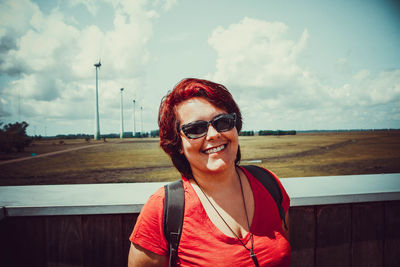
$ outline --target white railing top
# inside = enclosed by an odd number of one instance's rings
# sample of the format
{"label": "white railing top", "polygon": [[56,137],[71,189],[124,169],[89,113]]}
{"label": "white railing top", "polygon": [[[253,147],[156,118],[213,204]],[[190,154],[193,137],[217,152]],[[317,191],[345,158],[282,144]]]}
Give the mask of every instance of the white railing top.
{"label": "white railing top", "polygon": [[[112,184],[89,184],[55,185],[15,186],[0,186],[0,220],[6,216],[26,216],[59,215],[100,214],[133,213],[138,213],[150,195],[166,183],[116,183]],[[382,174],[314,177],[292,178],[280,179],[291,198],[291,206],[303,206],[382,201],[400,200],[400,173],[393,174]]]}

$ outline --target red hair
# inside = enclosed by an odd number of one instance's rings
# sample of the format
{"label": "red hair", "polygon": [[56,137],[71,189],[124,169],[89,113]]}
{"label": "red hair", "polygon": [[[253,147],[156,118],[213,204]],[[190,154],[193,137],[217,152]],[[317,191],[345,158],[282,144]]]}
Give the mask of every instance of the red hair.
{"label": "red hair", "polygon": [[[170,156],[174,165],[185,177],[190,178],[192,177],[192,173],[190,165],[184,154],[180,153],[182,144],[178,126],[179,128],[180,123],[177,118],[176,109],[177,105],[184,101],[194,97],[201,97],[205,99],[215,106],[226,111],[228,113],[236,113],[237,117],[236,122],[236,128],[239,134],[242,127],[242,119],[240,110],[229,91],[223,85],[205,80],[193,78],[187,78],[178,83],[162,100],[160,106],[158,120],[160,139],[160,145],[165,152]],[[238,147],[238,152],[236,156],[236,163],[240,161],[240,150]]]}

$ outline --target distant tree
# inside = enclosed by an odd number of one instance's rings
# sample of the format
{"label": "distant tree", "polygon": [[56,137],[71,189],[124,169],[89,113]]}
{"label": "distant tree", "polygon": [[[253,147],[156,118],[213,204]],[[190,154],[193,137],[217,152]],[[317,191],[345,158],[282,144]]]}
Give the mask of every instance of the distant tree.
{"label": "distant tree", "polygon": [[260,130],[259,133],[260,136],[271,135],[275,135],[279,136],[284,135],[296,135],[296,131],[294,130],[285,131],[281,130],[271,131],[273,130]]}
{"label": "distant tree", "polygon": [[31,137],[28,137],[26,133],[26,128],[30,125],[24,121],[23,122],[9,123],[3,127],[3,123],[0,123],[0,150],[7,153],[10,153],[14,151],[20,152],[23,151],[25,147],[29,146],[32,141]]}
{"label": "distant tree", "polygon": [[274,131],[270,130],[260,130],[259,133],[260,136],[269,135],[274,135]]}
{"label": "distant tree", "polygon": [[153,130],[150,132],[150,136],[153,137],[159,137],[159,130]]}
{"label": "distant tree", "polygon": [[78,133],[80,134],[67,134],[69,135],[64,134],[60,134],[56,135],[56,138],[59,139],[84,139],[89,138],[90,140],[91,136],[87,134]]}
{"label": "distant tree", "polygon": [[239,135],[242,136],[254,136],[254,131],[241,131]]}
{"label": "distant tree", "polygon": [[148,132],[136,132],[134,138],[146,138],[150,135],[149,134]]}

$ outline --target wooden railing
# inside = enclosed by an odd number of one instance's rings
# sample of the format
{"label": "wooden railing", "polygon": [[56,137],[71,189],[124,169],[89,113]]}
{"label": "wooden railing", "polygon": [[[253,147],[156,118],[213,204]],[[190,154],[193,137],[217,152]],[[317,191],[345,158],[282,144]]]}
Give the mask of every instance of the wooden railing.
{"label": "wooden railing", "polygon": [[[0,186],[0,266],[126,266],[129,247],[129,237],[141,208],[151,194],[164,183],[56,185],[40,186]],[[281,179],[291,198],[290,218],[292,255],[291,266],[400,266],[400,174],[381,174],[375,175],[337,176],[321,177],[289,178]]]}

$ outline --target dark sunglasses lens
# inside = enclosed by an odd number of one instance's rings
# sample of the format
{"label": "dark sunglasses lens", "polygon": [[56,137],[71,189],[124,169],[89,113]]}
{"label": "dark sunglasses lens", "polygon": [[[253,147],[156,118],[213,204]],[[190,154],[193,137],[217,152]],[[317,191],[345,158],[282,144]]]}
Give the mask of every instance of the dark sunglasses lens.
{"label": "dark sunglasses lens", "polygon": [[234,126],[235,121],[233,116],[229,114],[225,115],[224,115],[216,119],[212,122],[213,127],[219,132],[227,131],[231,130]]}
{"label": "dark sunglasses lens", "polygon": [[[208,130],[209,122],[203,121],[197,121],[187,124],[183,125],[181,129],[188,138],[193,139],[199,138],[204,136],[207,134]],[[233,114],[224,114],[217,116],[210,122],[214,128],[215,129],[219,132],[222,132],[231,130],[235,125],[236,116],[233,112]]]}
{"label": "dark sunglasses lens", "polygon": [[182,129],[187,137],[192,138],[198,138],[203,136],[206,134],[208,126],[207,122],[202,121],[200,122],[196,122],[192,124],[188,125]]}

